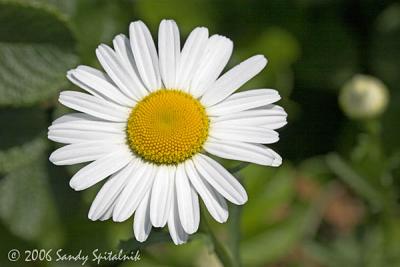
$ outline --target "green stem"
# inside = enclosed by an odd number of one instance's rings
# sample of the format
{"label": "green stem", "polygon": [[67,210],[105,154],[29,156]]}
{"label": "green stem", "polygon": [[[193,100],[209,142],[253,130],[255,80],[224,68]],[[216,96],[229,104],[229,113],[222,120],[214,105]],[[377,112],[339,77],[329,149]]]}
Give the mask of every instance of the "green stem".
{"label": "green stem", "polygon": [[212,230],[209,224],[208,219],[205,215],[205,213],[204,208],[201,214],[201,225],[202,231],[206,233],[210,238],[213,245],[214,252],[221,262],[225,267],[236,267],[235,263],[232,257],[232,255],[223,243],[221,243]]}
{"label": "green stem", "polygon": [[[230,208],[229,237],[229,246],[230,250],[218,239],[212,230],[209,224],[208,219],[206,215],[206,210],[202,206],[201,217],[201,225],[202,231],[209,235],[211,241],[213,245],[214,252],[225,267],[241,267],[240,248],[240,232],[241,210],[241,206],[231,205]],[[232,174],[237,176],[239,171],[248,166],[249,163],[243,162],[235,167],[229,170]]]}
{"label": "green stem", "polygon": [[250,164],[247,162],[241,162],[241,163],[234,167],[228,169],[229,172],[233,174],[234,174],[238,172],[248,166]]}
{"label": "green stem", "polygon": [[230,247],[232,254],[234,262],[234,266],[239,267],[241,267],[240,246],[240,229],[241,213],[242,207],[237,205],[231,205],[230,214],[229,234],[230,240]]}

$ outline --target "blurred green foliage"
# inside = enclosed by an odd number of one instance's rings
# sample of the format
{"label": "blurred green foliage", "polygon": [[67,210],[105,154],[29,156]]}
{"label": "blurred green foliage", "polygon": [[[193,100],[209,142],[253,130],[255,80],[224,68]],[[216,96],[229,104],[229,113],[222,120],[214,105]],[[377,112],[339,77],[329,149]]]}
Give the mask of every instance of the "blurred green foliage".
{"label": "blurred green foliage", "polygon": [[[400,6],[397,1],[383,0],[322,1],[312,0],[279,1],[165,0],[0,0],[0,168],[0,266],[80,266],[81,263],[37,262],[33,265],[22,261],[12,264],[5,256],[10,249],[61,248],[75,254],[81,249],[90,253],[93,249],[110,250],[119,246],[133,248],[140,246],[143,260],[137,262],[114,262],[109,266],[219,266],[210,237],[199,231],[186,246],[174,246],[163,231],[153,231],[150,242],[138,244],[131,240],[119,243],[132,237],[132,223],[92,222],[85,217],[98,187],[79,194],[68,187],[68,180],[77,169],[52,166],[46,158],[57,145],[46,141],[46,129],[53,119],[66,111],[56,101],[59,90],[76,88],[65,79],[66,71],[80,63],[99,67],[94,50],[102,42],[109,44],[117,33],[127,33],[129,22],[140,19],[149,25],[155,37],[160,19],[171,18],[178,21],[183,40],[193,27],[201,25],[209,28],[210,32],[226,35],[235,42],[235,50],[229,65],[234,65],[253,54],[262,53],[269,59],[269,67],[242,89],[261,87],[277,88],[283,97],[281,104],[288,112],[289,125],[281,130],[281,141],[273,147],[284,157],[284,165],[276,169],[251,164],[236,173],[248,190],[249,200],[243,208],[231,207],[231,219],[225,226],[209,221],[216,236],[233,251],[240,251],[242,266],[346,266],[390,267],[400,266],[400,181],[400,126],[398,122],[400,113]],[[341,86],[356,73],[369,74],[382,80],[390,90],[389,109],[379,118],[367,121],[351,121],[340,111],[337,99]],[[221,161],[228,167],[237,166],[237,162]],[[239,246],[235,245],[239,230],[241,239]],[[234,216],[241,216],[238,225]]]}

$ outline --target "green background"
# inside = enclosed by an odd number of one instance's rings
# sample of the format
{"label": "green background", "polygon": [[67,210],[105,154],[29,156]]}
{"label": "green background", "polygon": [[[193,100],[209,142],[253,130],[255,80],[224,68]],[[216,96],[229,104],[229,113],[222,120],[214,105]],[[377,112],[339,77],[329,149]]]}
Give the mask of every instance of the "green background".
{"label": "green background", "polygon": [[[10,249],[29,250],[34,248],[61,249],[75,256],[81,248],[86,254],[97,248],[104,252],[121,247],[133,249],[138,245],[133,241],[119,242],[132,238],[132,223],[92,222],[86,216],[99,185],[80,193],[68,187],[68,180],[80,166],[57,167],[48,162],[48,156],[58,145],[46,140],[47,128],[54,119],[68,111],[57,103],[58,91],[76,88],[64,78],[67,70],[81,64],[99,67],[94,50],[101,43],[110,44],[117,33],[128,33],[129,22],[140,19],[147,23],[155,38],[159,22],[164,18],[174,18],[180,27],[182,41],[195,26],[207,26],[212,34],[219,33],[232,39],[235,46],[229,67],[257,53],[263,54],[270,60],[267,68],[243,88],[276,88],[284,98],[278,103],[288,111],[288,125],[280,130],[281,140],[272,147],[282,155],[284,162],[278,169],[250,164],[235,173],[248,190],[249,200],[242,208],[230,207],[230,220],[223,225],[210,221],[210,226],[219,240],[240,259],[242,266],[352,266],[383,267],[400,266],[400,180],[400,89],[400,5],[397,1],[375,0],[262,0],[232,1],[128,0],[50,0],[24,1],[0,0],[0,266],[81,266],[79,262],[25,262],[21,259],[15,263],[8,261],[7,254]],[[212,239],[202,231],[194,235],[186,245],[174,246],[164,231],[153,231],[150,240],[141,246],[141,261],[104,263],[103,266],[221,266],[215,254]],[[338,95],[343,84],[357,73],[370,74],[382,80],[390,90],[389,107],[380,118],[361,121],[349,120],[338,106]],[[227,168],[234,168],[239,162],[223,161]]]}

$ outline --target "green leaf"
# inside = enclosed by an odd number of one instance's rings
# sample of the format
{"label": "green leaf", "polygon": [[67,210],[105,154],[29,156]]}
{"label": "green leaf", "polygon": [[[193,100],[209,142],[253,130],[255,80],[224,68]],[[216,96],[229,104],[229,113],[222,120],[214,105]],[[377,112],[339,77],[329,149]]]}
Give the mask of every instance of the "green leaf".
{"label": "green leaf", "polygon": [[299,208],[294,214],[284,222],[280,223],[273,227],[243,242],[241,248],[242,258],[245,266],[263,266],[274,261],[287,254],[293,247],[303,236],[310,218],[308,211],[303,208]]}
{"label": "green leaf", "polygon": [[[5,176],[0,182],[0,218],[13,234],[23,239],[31,241],[38,241],[44,246],[48,247],[58,245],[60,241],[60,230],[58,227],[58,218],[53,204],[54,201],[50,193],[50,187],[45,166],[44,160],[36,160],[30,164],[22,167]],[[45,234],[51,232],[51,235]]]}
{"label": "green leaf", "polygon": [[4,151],[0,151],[0,173],[7,173],[18,168],[20,166],[25,165],[30,162],[31,162],[41,156],[47,147],[47,141],[42,137],[38,137],[20,146],[16,146]]}
{"label": "green leaf", "polygon": [[33,104],[47,99],[55,95],[57,91],[66,85],[65,75],[67,70],[73,67],[77,62],[77,57],[74,51],[75,41],[65,19],[55,11],[38,4],[29,4],[17,1],[10,1],[0,0],[0,7],[0,105],[11,106],[24,106]]}
{"label": "green leaf", "polygon": [[257,235],[270,225],[281,220],[280,215],[292,201],[294,196],[294,176],[291,169],[287,164],[276,170],[263,166],[251,165],[247,168],[240,172],[244,178],[249,196],[249,200],[243,208],[242,215],[242,223],[241,227],[243,231],[244,238],[246,238]]}
{"label": "green leaf", "polygon": [[344,182],[349,186],[360,196],[367,200],[374,208],[378,209],[382,208],[383,202],[381,194],[374,187],[370,185],[368,181],[353,170],[339,155],[333,153],[326,156],[326,161],[329,168]]}

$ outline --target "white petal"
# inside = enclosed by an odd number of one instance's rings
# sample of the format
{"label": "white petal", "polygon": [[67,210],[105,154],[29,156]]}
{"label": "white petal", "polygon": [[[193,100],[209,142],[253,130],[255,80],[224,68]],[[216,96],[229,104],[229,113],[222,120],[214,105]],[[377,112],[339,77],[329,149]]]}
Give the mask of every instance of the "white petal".
{"label": "white petal", "polygon": [[125,122],[129,116],[130,110],[129,108],[123,107],[95,97],[90,95],[78,92],[70,91],[64,91],[60,93],[59,102],[68,107],[88,114],[99,118],[111,121],[121,122]]}
{"label": "white petal", "polygon": [[62,116],[53,121],[52,124],[53,125],[60,123],[70,122],[75,121],[90,120],[101,121],[105,121],[87,114],[83,113],[75,112],[77,113],[70,113]]}
{"label": "white petal", "polygon": [[140,242],[145,242],[148,237],[151,231],[152,225],[151,226],[150,213],[150,192],[149,190],[141,201],[138,207],[135,212],[133,226],[135,238]]}
{"label": "white petal", "polygon": [[153,184],[151,194],[150,211],[150,215],[151,221],[154,227],[162,227],[166,224],[168,219],[172,201],[172,196],[174,184],[175,176],[175,172],[176,168],[172,166],[159,166],[158,171]]}
{"label": "white petal", "polygon": [[68,72],[67,76],[70,80],[83,89],[96,96],[109,101],[112,101],[121,105],[129,107],[133,106],[136,102],[130,98],[125,95],[106,78],[104,74],[97,70],[93,68],[86,66],[78,66],[78,68]]}
{"label": "white petal", "polygon": [[126,123],[114,122],[105,121],[88,118],[80,118],[76,116],[67,116],[71,114],[69,114],[62,117],[69,118],[68,122],[67,120],[62,121],[60,120],[54,122],[49,128],[55,130],[77,130],[88,131],[99,132],[99,131],[107,133],[123,133],[126,127]]}
{"label": "white petal", "polygon": [[216,127],[232,126],[234,125],[239,127],[244,126],[258,126],[263,125],[263,127],[270,129],[277,129],[286,125],[287,121],[287,115],[283,108],[279,106],[275,105],[269,105],[269,107],[267,108],[243,111],[231,114],[227,114],[222,116],[216,117],[211,117],[212,124]]}
{"label": "white petal", "polygon": [[233,48],[233,44],[231,40],[223,36],[217,35],[213,35],[208,39],[207,45],[206,52],[202,59],[198,69],[191,82],[190,91],[196,98],[202,96],[207,89],[215,82],[227,64],[232,53]]}
{"label": "white petal", "polygon": [[215,124],[213,123],[209,132],[209,136],[213,137],[217,139],[228,140],[240,141],[244,142],[255,143],[269,144],[277,142],[279,139],[279,134],[275,131],[272,130],[265,127],[255,126],[244,126],[236,124],[227,125],[229,124],[222,125],[220,124]]}
{"label": "white petal", "polygon": [[48,137],[51,140],[62,143],[77,143],[95,141],[106,141],[110,143],[125,143],[126,139],[126,135],[124,131],[126,124],[124,123],[118,123],[102,121],[90,119],[82,119],[74,118],[70,116],[70,121],[63,122],[59,121],[55,121],[49,128]]}
{"label": "white petal", "polygon": [[225,222],[228,218],[228,209],[227,204],[224,198],[212,188],[212,186],[202,179],[196,169],[192,160],[187,160],[185,163],[185,169],[191,183],[197,192],[201,197],[207,209],[213,218],[217,221],[221,223]]}
{"label": "white petal", "polygon": [[96,54],[99,61],[107,73],[124,94],[135,100],[139,100],[147,94],[145,89],[141,87],[141,85],[136,78],[134,73],[121,62],[116,54],[109,46],[102,44],[96,50]]}
{"label": "white petal", "polygon": [[178,64],[180,57],[180,39],[179,30],[177,24],[172,20],[162,20],[159,29],[158,42],[159,62],[160,72],[165,88],[175,88],[176,84],[176,73]]}
{"label": "white petal", "polygon": [[154,91],[159,89],[162,87],[158,63],[159,65],[157,53],[153,40],[149,31],[145,24],[141,21],[137,21],[130,24],[130,41],[132,50],[138,70],[143,82],[149,91]]}
{"label": "white petal", "polygon": [[113,144],[108,142],[94,141],[82,143],[67,145],[56,150],[51,154],[49,159],[53,164],[58,165],[69,165],[91,161],[99,159],[123,146],[123,144],[119,145]]}
{"label": "white petal", "polygon": [[190,84],[193,77],[200,64],[200,62],[206,50],[207,43],[208,39],[208,28],[198,27],[193,30],[188,37],[183,47],[180,60],[177,74],[176,79],[176,87],[181,90],[188,92],[189,90]]}
{"label": "white petal", "polygon": [[221,101],[230,95],[248,81],[256,75],[266,66],[267,62],[266,58],[261,55],[256,55],[242,62],[221,76],[201,98],[201,102],[206,106],[211,106]]}
{"label": "white petal", "polygon": [[150,164],[141,162],[139,168],[136,173],[131,176],[128,183],[121,194],[114,209],[113,218],[114,221],[120,222],[124,221],[129,218],[133,214],[145,195],[151,188],[154,179],[156,167]]}
{"label": "white petal", "polygon": [[118,58],[120,63],[128,70],[133,72],[135,79],[135,80],[139,83],[134,85],[135,89],[137,87],[143,88],[145,92],[146,90],[139,77],[137,68],[132,51],[129,39],[123,34],[118,34],[113,40],[113,44],[115,52]]}
{"label": "white petal", "polygon": [[114,38],[113,43],[115,51],[121,65],[124,66],[130,77],[130,81],[132,84],[130,85],[133,90],[137,91],[137,95],[142,98],[148,94],[148,90],[144,86],[139,74],[135,61],[129,39],[123,34],[119,34]]}
{"label": "white petal", "polygon": [[87,165],[80,170],[74,175],[70,181],[70,185],[74,190],[78,191],[83,190],[91,186],[113,174],[121,169],[127,165],[133,158],[133,157],[129,149],[125,147],[123,147],[118,150],[99,159]]}
{"label": "white petal", "polygon": [[202,154],[197,154],[193,159],[195,167],[202,176],[211,186],[228,200],[234,204],[241,205],[245,203],[248,199],[246,191],[236,178],[231,175],[227,170],[214,160]]}
{"label": "white petal", "polygon": [[223,101],[213,106],[207,108],[207,113],[211,116],[218,116],[230,114],[246,110],[268,105],[277,101],[280,100],[280,95],[276,90],[270,89],[254,89],[247,91],[236,93],[227,98]]}
{"label": "white petal", "polygon": [[281,165],[282,159],[277,153],[270,149],[264,146],[256,144],[252,144],[241,142],[236,141],[218,140],[213,138],[209,138],[205,144],[204,149],[208,152],[217,156],[228,159],[250,162],[262,165],[273,166],[275,167]]}
{"label": "white petal", "polygon": [[183,163],[177,166],[175,179],[175,183],[177,199],[179,213],[179,217],[182,225],[186,233],[191,234],[197,231],[199,226],[200,216],[198,196],[197,193],[190,183],[187,176]]}
{"label": "white petal", "polygon": [[69,80],[74,84],[79,87],[83,89],[92,95],[109,101],[111,100],[107,98],[98,92],[88,85],[84,83],[79,79],[74,76],[73,73],[76,70],[69,70],[66,75],[68,79]]}
{"label": "white petal", "polygon": [[[110,208],[110,207],[114,207],[116,201],[133,172],[137,167],[137,162],[134,158],[127,166],[111,176],[102,187],[100,191],[97,193],[96,197],[93,202],[89,211],[88,217],[92,220],[97,220],[101,218]],[[111,214],[112,216],[112,209]]]}
{"label": "white petal", "polygon": [[48,138],[53,141],[60,143],[69,144],[73,144],[86,142],[93,141],[102,141],[115,144],[122,144],[126,142],[126,137],[123,133],[114,134],[116,133],[96,132],[92,132],[76,130],[64,130],[50,129],[48,134]]}
{"label": "white petal", "polygon": [[181,244],[186,243],[187,239],[188,239],[188,235],[184,230],[180,221],[178,209],[177,197],[173,186],[173,192],[172,203],[169,214],[168,223],[168,227],[170,235],[174,243],[177,245]]}
{"label": "white petal", "polygon": [[104,221],[110,219],[112,216],[112,214],[115,203],[113,203],[99,218],[100,221]]}

